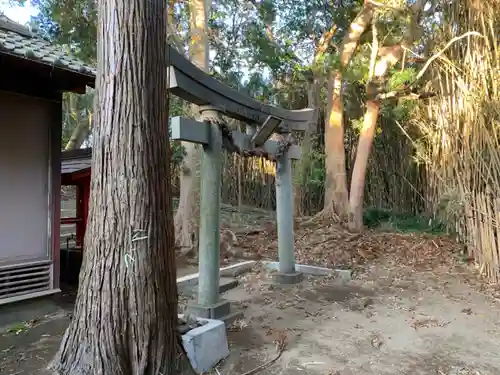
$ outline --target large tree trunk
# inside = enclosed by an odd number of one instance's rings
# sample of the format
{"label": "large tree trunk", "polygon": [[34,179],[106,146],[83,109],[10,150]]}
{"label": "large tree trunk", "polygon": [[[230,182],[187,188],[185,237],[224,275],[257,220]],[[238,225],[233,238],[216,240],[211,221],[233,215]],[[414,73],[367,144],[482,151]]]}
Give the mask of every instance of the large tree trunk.
{"label": "large tree trunk", "polygon": [[326,172],[325,191],[324,212],[326,216],[334,217],[336,214],[342,222],[346,219],[348,211],[348,195],[346,173],[344,138],[342,84],[343,82],[342,73],[348,66],[354,54],[360,39],[371,23],[375,10],[374,6],[368,1],[365,1],[364,7],[352,22],[347,33],[344,37],[340,49],[340,63],[336,70],[329,74],[328,95],[328,112],[325,122],[325,166]]}
{"label": "large tree trunk", "polygon": [[325,120],[325,171],[326,169],[325,182],[324,215],[333,218],[337,214],[336,218],[343,222],[347,212],[348,200],[345,157],[344,136],[343,111],[342,86],[342,73],[338,70],[329,75],[328,90],[328,98],[330,102],[328,106],[327,116]]}
{"label": "large tree trunk", "polygon": [[[199,147],[192,143],[186,142],[181,142],[186,152],[181,170],[180,181],[180,191],[179,206],[175,218],[175,227],[176,243],[181,249],[183,253],[187,253],[196,247],[197,243],[199,220],[199,190],[200,186],[199,173],[200,157],[201,153]],[[189,6],[191,35],[190,52],[192,61],[196,66],[205,71],[208,71],[208,45],[207,24],[208,12],[206,0],[190,0]],[[197,106],[192,105],[190,110],[193,117],[198,117],[199,111]]]}
{"label": "large tree trunk", "polygon": [[55,373],[63,375],[178,375],[180,345],[177,335],[177,300],[175,258],[170,186],[170,154],[168,136],[167,57],[165,53],[166,37],[166,2],[159,0],[99,0],[98,59],[96,118],[93,154],[91,200],[86,245],[74,315],[62,341],[61,346],[50,367]]}

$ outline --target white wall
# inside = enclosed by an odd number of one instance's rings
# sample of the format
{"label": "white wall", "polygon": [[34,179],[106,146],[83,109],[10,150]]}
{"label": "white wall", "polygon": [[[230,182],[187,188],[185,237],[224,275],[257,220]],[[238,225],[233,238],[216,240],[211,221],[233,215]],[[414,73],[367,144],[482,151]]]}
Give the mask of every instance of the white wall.
{"label": "white wall", "polygon": [[0,91],[0,265],[21,262],[25,260],[38,260],[49,259],[48,228],[49,217],[48,210],[49,171],[48,164],[49,152],[50,102],[44,100],[6,93]]}

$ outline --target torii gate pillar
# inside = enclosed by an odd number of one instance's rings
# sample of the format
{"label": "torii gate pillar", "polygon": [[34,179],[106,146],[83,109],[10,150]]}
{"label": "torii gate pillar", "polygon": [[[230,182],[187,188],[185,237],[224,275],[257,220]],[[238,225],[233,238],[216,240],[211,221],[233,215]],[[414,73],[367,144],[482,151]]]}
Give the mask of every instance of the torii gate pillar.
{"label": "torii gate pillar", "polygon": [[292,172],[292,162],[288,149],[278,159],[276,165],[276,206],[279,266],[279,271],[271,276],[276,282],[284,284],[293,284],[302,281],[302,274],[295,271],[294,241],[293,214]]}
{"label": "torii gate pillar", "polygon": [[221,131],[215,121],[219,115],[218,111],[210,107],[200,107],[200,118],[206,122],[193,124],[198,128],[190,133],[194,136],[189,140],[196,141],[196,135],[202,138],[200,142],[203,146],[200,176],[200,211],[199,234],[199,271],[197,301],[188,305],[187,313],[197,317],[222,320],[230,322],[241,316],[241,312],[231,312],[230,303],[219,298],[220,262],[220,209],[222,158],[222,136]]}

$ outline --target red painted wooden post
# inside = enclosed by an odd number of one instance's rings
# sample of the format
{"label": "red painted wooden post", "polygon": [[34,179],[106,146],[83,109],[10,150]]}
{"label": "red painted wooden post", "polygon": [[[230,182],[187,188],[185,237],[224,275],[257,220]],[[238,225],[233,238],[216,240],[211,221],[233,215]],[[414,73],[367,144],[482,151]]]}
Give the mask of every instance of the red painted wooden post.
{"label": "red painted wooden post", "polygon": [[[82,182],[83,190],[83,218],[82,216],[83,222],[83,235],[85,236],[87,225],[89,207],[90,191],[90,174],[84,178]],[[84,240],[84,237],[81,239]],[[83,240],[82,243],[83,245]]]}
{"label": "red painted wooden post", "polygon": [[85,212],[84,204],[85,190],[84,184],[80,181],[78,181],[76,187],[76,218],[80,220],[76,224],[76,247],[83,247],[83,241],[85,230],[84,218]]}

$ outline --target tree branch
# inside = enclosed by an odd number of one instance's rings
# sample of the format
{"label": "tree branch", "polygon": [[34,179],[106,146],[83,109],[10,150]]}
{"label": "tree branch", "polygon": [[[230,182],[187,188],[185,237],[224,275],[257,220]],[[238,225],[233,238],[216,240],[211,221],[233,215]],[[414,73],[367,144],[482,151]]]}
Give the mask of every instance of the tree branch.
{"label": "tree branch", "polygon": [[431,92],[426,92],[420,93],[412,92],[412,88],[423,76],[429,67],[432,62],[438,58],[454,43],[464,38],[469,36],[473,36],[484,37],[483,35],[474,31],[470,31],[472,32],[467,32],[450,40],[445,46],[445,47],[428,59],[425,65],[419,72],[416,77],[414,81],[408,85],[407,84],[403,90],[397,90],[386,93],[379,93],[376,97],[377,100],[384,100],[397,98],[400,99],[424,99],[436,96],[436,94]]}
{"label": "tree branch", "polygon": [[[271,25],[269,22],[265,22],[265,34],[269,43],[278,51],[282,51],[283,50],[281,46],[277,43],[272,32]],[[299,62],[301,61],[294,52],[289,49],[284,52],[290,53],[294,61]],[[250,0],[250,1],[258,11],[261,7],[261,4],[255,0]]]}
{"label": "tree branch", "polygon": [[337,26],[333,25],[328,31],[323,34],[318,43],[316,49],[314,56],[314,64],[316,65],[318,61],[325,52],[326,52],[336,30],[337,30]]}
{"label": "tree branch", "polygon": [[394,99],[413,100],[417,100],[430,98],[436,96],[436,93],[432,92],[425,92],[419,93],[413,92],[408,89],[397,91],[397,90],[385,93],[380,93],[376,96],[376,100],[387,100]]}
{"label": "tree branch", "polygon": [[373,38],[371,55],[370,60],[369,73],[368,78],[368,82],[371,82],[374,76],[376,68],[376,61],[379,50],[379,46],[378,35],[376,26],[376,22],[372,22],[372,34]]}
{"label": "tree branch", "polygon": [[339,54],[340,54],[340,59],[341,69],[345,69],[348,65],[359,43],[360,38],[365,32],[372,21],[375,11],[376,6],[371,3],[371,1],[367,0],[362,9],[351,23],[347,32],[342,41]]}
{"label": "tree branch", "polygon": [[429,58],[425,65],[424,66],[417,75],[416,79],[414,81],[411,85],[412,85],[421,78],[429,67],[431,63],[442,55],[453,43],[457,42],[457,41],[469,36],[476,36],[484,38],[484,36],[478,32],[474,31],[470,31],[472,32],[467,32],[450,40],[445,46],[444,48]]}

